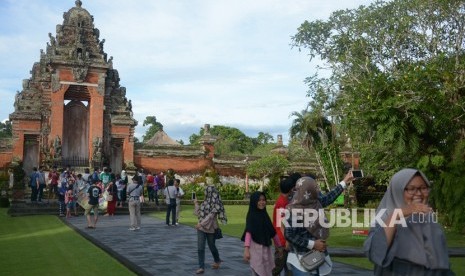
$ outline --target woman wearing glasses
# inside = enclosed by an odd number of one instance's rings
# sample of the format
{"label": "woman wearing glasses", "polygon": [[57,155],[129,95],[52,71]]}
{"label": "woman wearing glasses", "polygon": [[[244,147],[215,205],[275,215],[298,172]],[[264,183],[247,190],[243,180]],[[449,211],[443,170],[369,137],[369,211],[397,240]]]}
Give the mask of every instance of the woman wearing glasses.
{"label": "woman wearing glasses", "polygon": [[427,178],[421,171],[414,169],[402,169],[393,176],[386,192],[376,212],[376,217],[381,217],[371,229],[368,237],[364,245],[364,250],[370,261],[374,263],[374,275],[453,275],[450,269],[446,240],[441,226],[437,223],[437,219],[428,203],[430,184]]}

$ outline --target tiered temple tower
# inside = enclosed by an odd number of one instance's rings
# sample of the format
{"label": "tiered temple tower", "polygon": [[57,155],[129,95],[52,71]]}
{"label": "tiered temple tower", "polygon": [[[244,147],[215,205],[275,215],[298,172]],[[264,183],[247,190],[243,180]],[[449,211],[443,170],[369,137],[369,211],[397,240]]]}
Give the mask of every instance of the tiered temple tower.
{"label": "tiered temple tower", "polygon": [[56,26],[56,37],[49,33],[50,42],[47,43],[46,51],[41,50],[39,62],[34,63],[30,78],[23,80],[22,91],[16,94],[14,112],[9,115],[13,128],[13,157],[23,160],[25,170],[29,171],[33,166],[50,165],[81,167],[109,165],[114,171],[120,171],[124,165],[133,166],[134,129],[137,124],[133,117],[131,101],[126,98],[126,88],[121,86],[118,71],[112,67],[112,57],[108,57],[104,50],[105,39],[100,40],[100,32],[94,25],[94,18],[86,9],[82,8],[82,2],[77,0],[74,7],[63,14],[63,24]]}

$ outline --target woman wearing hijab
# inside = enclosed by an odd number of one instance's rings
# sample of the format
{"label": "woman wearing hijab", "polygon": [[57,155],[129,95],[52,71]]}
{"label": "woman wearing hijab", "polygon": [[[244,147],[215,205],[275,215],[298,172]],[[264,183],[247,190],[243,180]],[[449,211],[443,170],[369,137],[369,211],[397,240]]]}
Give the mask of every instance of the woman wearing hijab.
{"label": "woman wearing hijab", "polygon": [[244,241],[244,260],[249,262],[252,270],[252,275],[265,276],[272,275],[272,271],[275,265],[273,254],[271,248],[271,239],[273,239],[276,247],[282,255],[282,249],[280,240],[274,228],[270,218],[266,210],[266,195],[262,192],[254,192],[250,197],[250,204],[246,219],[246,227],[242,236],[241,240]]}
{"label": "woman wearing hijab", "polygon": [[125,203],[127,198],[127,194],[128,178],[127,174],[125,170],[122,170],[120,175],[121,177],[120,181],[123,186],[122,185],[121,200],[120,207],[124,207],[123,206]]}
{"label": "woman wearing hijab", "polygon": [[210,266],[214,269],[219,269],[221,261],[218,250],[215,244],[215,237],[214,235],[215,231],[218,227],[218,218],[223,224],[227,224],[227,218],[225,212],[224,206],[221,200],[218,190],[213,186],[207,186],[205,190],[205,200],[199,205],[196,198],[194,201],[195,205],[194,213],[198,218],[198,222],[196,226],[198,241],[198,259],[199,267],[195,274],[200,274],[204,273],[205,265],[205,243],[206,241],[214,259],[214,263]]}
{"label": "woman wearing hijab", "polygon": [[374,275],[453,275],[450,269],[446,240],[442,228],[436,221],[435,216],[428,204],[430,185],[429,181],[421,171],[414,169],[402,169],[393,176],[385,194],[376,212],[376,217],[382,217],[371,229],[368,237],[364,244],[364,250],[370,261],[374,263]]}
{"label": "woman wearing hijab", "polygon": [[[287,241],[291,248],[288,254],[287,262],[291,269],[293,276],[318,274],[319,275],[327,275],[331,272],[332,263],[326,250],[326,240],[329,236],[329,229],[322,226],[319,221],[325,221],[322,204],[320,203],[319,196],[320,190],[319,186],[313,178],[309,177],[301,177],[296,184],[296,191],[291,202],[287,207],[290,215],[288,222],[290,227],[286,227],[284,233]],[[313,271],[308,271],[302,267],[299,260],[301,256],[313,249],[326,253],[325,262],[320,267]],[[299,218],[306,218],[303,212],[311,212],[319,215],[314,215],[310,221],[300,220],[298,218],[293,222],[292,214],[299,214]]]}

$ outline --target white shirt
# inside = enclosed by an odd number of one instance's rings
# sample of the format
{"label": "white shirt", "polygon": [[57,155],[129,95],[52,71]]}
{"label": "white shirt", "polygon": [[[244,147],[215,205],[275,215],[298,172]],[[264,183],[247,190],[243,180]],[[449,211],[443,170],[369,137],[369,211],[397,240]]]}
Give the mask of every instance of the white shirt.
{"label": "white shirt", "polygon": [[173,186],[167,186],[164,191],[166,205],[170,203],[170,198],[176,198],[177,196],[177,189]]}
{"label": "white shirt", "polygon": [[180,186],[176,197],[176,203],[179,204],[180,204],[181,200],[181,197],[185,194],[181,187]]}

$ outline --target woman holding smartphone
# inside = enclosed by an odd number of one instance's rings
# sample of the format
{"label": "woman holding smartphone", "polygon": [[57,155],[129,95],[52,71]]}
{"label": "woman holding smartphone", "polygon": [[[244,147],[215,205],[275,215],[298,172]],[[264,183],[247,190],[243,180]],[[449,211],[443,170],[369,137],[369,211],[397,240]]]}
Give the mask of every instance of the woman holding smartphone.
{"label": "woman holding smartphone", "polygon": [[215,231],[218,227],[218,219],[224,224],[228,223],[223,203],[217,189],[213,186],[207,186],[205,190],[205,200],[199,205],[196,198],[194,200],[195,206],[194,213],[198,218],[198,222],[195,228],[197,229],[198,247],[198,261],[199,267],[196,272],[196,274],[203,274],[205,269],[205,244],[207,243],[215,262],[211,265],[212,269],[219,269],[220,267],[221,261],[218,250],[215,243]]}

